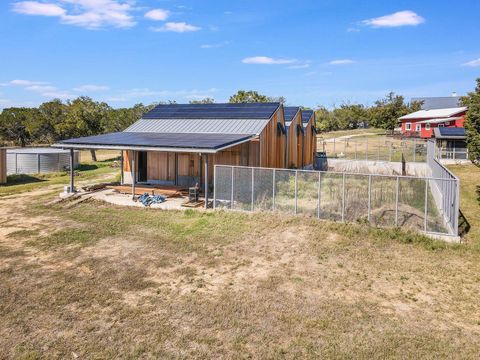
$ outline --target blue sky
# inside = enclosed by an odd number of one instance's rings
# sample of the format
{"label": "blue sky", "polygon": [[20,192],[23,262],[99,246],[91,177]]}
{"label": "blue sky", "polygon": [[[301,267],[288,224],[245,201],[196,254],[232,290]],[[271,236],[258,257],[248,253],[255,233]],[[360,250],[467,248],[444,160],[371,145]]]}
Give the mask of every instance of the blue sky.
{"label": "blue sky", "polygon": [[328,107],[345,102],[370,104],[390,91],[395,91],[409,98],[413,96],[445,96],[454,91],[463,94],[473,89],[475,78],[480,76],[480,27],[478,21],[480,0],[434,1],[288,0],[284,1],[256,0],[231,1],[135,0],[48,0],[26,1],[5,0],[0,3],[0,108],[12,106],[35,106],[54,97],[66,99],[85,94],[116,107],[167,100],[182,102],[209,96],[221,103],[239,89],[252,89],[271,96],[285,96],[289,105],[320,106]]}

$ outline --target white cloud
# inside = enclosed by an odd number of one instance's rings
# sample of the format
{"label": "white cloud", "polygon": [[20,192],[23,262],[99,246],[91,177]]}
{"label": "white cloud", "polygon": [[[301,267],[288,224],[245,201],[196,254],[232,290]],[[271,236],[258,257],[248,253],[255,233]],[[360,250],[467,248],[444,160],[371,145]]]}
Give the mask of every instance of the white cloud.
{"label": "white cloud", "polygon": [[108,26],[123,28],[135,26],[136,24],[131,13],[134,9],[135,0],[131,0],[126,2],[119,0],[61,0],[63,7],[52,2],[48,3],[33,1],[22,1],[14,3],[12,8],[15,12],[28,15],[49,16],[56,16],[64,23],[91,29],[96,29]]}
{"label": "white cloud", "polygon": [[93,92],[106,91],[110,89],[108,86],[102,85],[98,85],[86,84],[88,85],[84,85],[73,88],[74,91],[79,92]]}
{"label": "white cloud", "polygon": [[163,21],[167,19],[170,15],[170,13],[168,10],[158,9],[154,9],[149,11],[143,16],[151,20],[159,21]]}
{"label": "white cloud", "polygon": [[219,90],[215,88],[211,88],[204,90],[193,89],[191,90],[154,90],[147,88],[134,88],[118,94],[113,95],[107,99],[107,101],[118,102],[125,102],[133,100],[138,98],[142,99],[150,97],[162,98],[177,98],[190,99],[210,97]]}
{"label": "white cloud", "polygon": [[29,86],[25,87],[25,90],[41,93],[55,91],[57,90],[56,87],[49,85],[31,85],[33,86]]}
{"label": "white cloud", "polygon": [[248,64],[254,64],[271,65],[292,64],[297,62],[297,60],[293,59],[275,59],[270,57],[264,56],[257,56],[253,57],[248,57],[243,59],[241,63]]}
{"label": "white cloud", "polygon": [[218,48],[226,46],[230,44],[230,42],[228,41],[223,41],[223,42],[208,44],[202,44],[200,47],[204,49]]}
{"label": "white cloud", "polygon": [[415,26],[425,22],[425,19],[414,12],[409,10],[404,10],[406,11],[401,11],[391,14],[375,18],[364,20],[363,19],[362,24],[368,26],[376,28],[385,27]]}
{"label": "white cloud", "polygon": [[286,68],[290,69],[305,69],[310,67],[310,64],[306,63],[305,64],[291,65]]}
{"label": "white cloud", "polygon": [[160,32],[178,32],[176,33],[194,32],[202,29],[200,27],[185,23],[186,22],[167,22],[164,26],[157,28],[152,28],[153,31]]}
{"label": "white cloud", "polygon": [[49,92],[44,92],[40,94],[43,96],[49,98],[55,98],[64,100],[69,99],[71,99],[77,97],[77,95],[70,93],[66,91],[47,91]]}
{"label": "white cloud", "polygon": [[479,67],[480,65],[480,58],[473,60],[465,63],[463,64],[462,65],[462,66],[473,67]]}
{"label": "white cloud", "polygon": [[345,31],[350,32],[360,32],[360,29],[354,27],[350,27]]}
{"label": "white cloud", "polygon": [[24,90],[33,92],[38,94],[44,97],[53,98],[67,99],[76,97],[76,95],[66,91],[59,90],[54,86],[47,82],[40,81],[24,80],[16,79],[18,80],[12,80],[7,83],[11,86],[18,86],[23,88]]}
{"label": "white cloud", "polygon": [[333,60],[328,63],[331,65],[346,65],[355,63],[356,62],[350,59],[339,59],[337,60]]}
{"label": "white cloud", "polygon": [[9,82],[8,83],[9,85],[22,86],[26,86],[43,85],[48,84],[47,82],[39,81],[24,80],[20,79],[15,79],[17,80],[12,80]]}
{"label": "white cloud", "polygon": [[21,1],[23,2],[13,3],[13,11],[22,14],[30,15],[47,16],[63,16],[66,11],[61,7],[55,4],[51,3],[42,3],[35,1]]}

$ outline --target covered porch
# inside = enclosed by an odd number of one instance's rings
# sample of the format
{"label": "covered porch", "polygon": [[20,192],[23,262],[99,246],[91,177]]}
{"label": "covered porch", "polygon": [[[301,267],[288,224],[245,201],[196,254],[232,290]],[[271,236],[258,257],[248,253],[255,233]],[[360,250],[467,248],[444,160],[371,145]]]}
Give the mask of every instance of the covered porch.
{"label": "covered porch", "polygon": [[[70,150],[70,158],[73,165],[74,149],[113,150],[118,150],[121,154],[120,184],[124,187],[128,185],[133,200],[138,194],[138,190],[143,191],[142,187],[156,187],[178,191],[194,186],[198,187],[205,199],[205,208],[208,208],[210,191],[213,186],[213,177],[212,170],[217,154],[222,152],[222,159],[229,149],[242,147],[252,140],[253,135],[223,134],[182,134],[117,132],[108,134],[65,140],[51,146]],[[71,193],[75,192],[74,168],[70,165],[70,184],[67,190]]]}

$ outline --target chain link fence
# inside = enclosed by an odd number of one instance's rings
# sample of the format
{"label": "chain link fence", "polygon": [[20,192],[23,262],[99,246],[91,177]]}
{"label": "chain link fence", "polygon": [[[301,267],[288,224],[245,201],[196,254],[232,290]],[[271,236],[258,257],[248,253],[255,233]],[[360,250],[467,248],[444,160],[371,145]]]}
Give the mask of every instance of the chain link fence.
{"label": "chain link fence", "polygon": [[327,220],[347,222],[368,222],[380,227],[399,227],[413,229],[428,233],[457,236],[458,232],[459,196],[459,180],[447,170],[433,156],[427,160],[432,163],[432,177],[399,176],[279,169],[216,165],[214,177],[214,208],[253,211],[275,211],[290,214],[301,214]]}
{"label": "chain link fence", "polygon": [[396,162],[402,161],[402,154],[406,162],[426,162],[426,157],[427,147],[425,139],[401,139],[392,137],[380,136],[368,136],[364,137],[324,139],[319,139],[317,146],[318,151],[326,152],[328,158],[339,158],[349,160],[389,161]]}

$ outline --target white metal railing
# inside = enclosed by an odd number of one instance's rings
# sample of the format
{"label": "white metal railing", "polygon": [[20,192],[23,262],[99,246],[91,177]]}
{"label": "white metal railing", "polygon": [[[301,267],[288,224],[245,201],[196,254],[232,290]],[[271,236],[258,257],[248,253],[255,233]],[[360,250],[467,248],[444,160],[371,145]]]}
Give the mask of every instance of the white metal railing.
{"label": "white metal railing", "polygon": [[435,140],[429,140],[427,144],[428,149],[427,154],[427,165],[430,171],[432,177],[432,194],[438,208],[440,208],[447,224],[451,227],[451,232],[456,235],[458,235],[459,217],[459,202],[460,198],[459,189],[459,179],[449,170],[437,160],[437,156]]}

